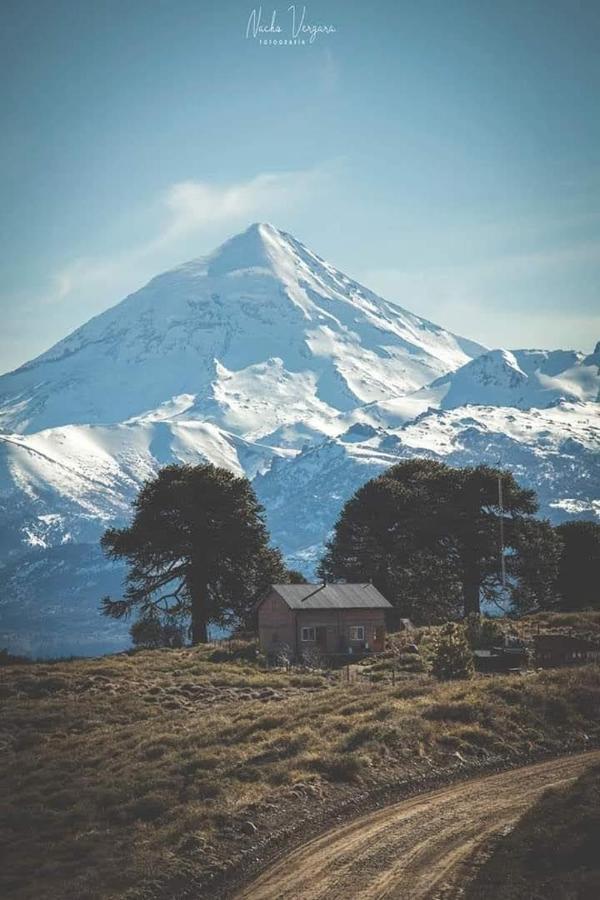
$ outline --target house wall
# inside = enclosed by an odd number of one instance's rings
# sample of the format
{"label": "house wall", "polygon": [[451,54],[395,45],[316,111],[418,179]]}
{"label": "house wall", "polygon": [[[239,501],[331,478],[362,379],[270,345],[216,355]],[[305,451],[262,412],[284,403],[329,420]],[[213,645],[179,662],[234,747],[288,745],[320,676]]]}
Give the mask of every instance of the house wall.
{"label": "house wall", "polygon": [[[302,627],[326,627],[326,644],[323,649],[330,653],[348,652],[349,647],[357,651],[362,650],[365,643],[372,651],[380,651],[384,649],[385,637],[385,609],[309,609],[296,611],[297,639],[298,652],[316,646],[317,641],[302,641]],[[365,641],[350,641],[350,626],[361,626],[365,628]]]}
{"label": "house wall", "polygon": [[295,614],[279,596],[276,592],[271,591],[258,608],[258,627],[260,647],[264,653],[275,652],[278,646],[289,645],[292,655],[296,655],[296,641]]}
{"label": "house wall", "polygon": [[[346,653],[350,647],[358,652],[367,644],[370,650],[379,651],[384,649],[386,628],[385,627],[385,609],[313,609],[291,610],[275,591],[271,591],[258,607],[258,627],[260,647],[264,653],[274,653],[283,645],[287,645],[294,656],[301,655],[303,649],[308,649],[317,646],[317,641],[302,641],[302,627],[325,628],[325,646],[320,649],[328,653]],[[365,641],[350,641],[350,627],[360,625],[365,627]]]}

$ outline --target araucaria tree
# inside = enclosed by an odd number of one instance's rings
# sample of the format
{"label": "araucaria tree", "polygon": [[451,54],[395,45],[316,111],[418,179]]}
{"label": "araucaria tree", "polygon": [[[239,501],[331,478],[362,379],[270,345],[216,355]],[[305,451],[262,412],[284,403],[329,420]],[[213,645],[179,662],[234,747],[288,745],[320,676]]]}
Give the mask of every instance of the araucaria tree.
{"label": "araucaria tree", "polygon": [[[534,492],[520,487],[510,472],[485,466],[454,468],[433,460],[415,459],[401,462],[361,487],[344,507],[320,567],[322,577],[332,580],[371,580],[403,614],[412,616],[418,621],[440,621],[458,614],[479,613],[481,599],[502,599],[519,586],[523,591],[532,579],[545,583],[552,580],[552,572],[545,581],[541,569],[549,565],[555,573],[556,559],[551,556],[537,565],[523,563],[534,542],[525,540],[526,532],[531,535],[537,503]],[[508,588],[502,585],[501,564],[501,525]],[[499,501],[499,478],[501,483],[502,507]]]}
{"label": "araucaria tree", "polygon": [[560,608],[565,610],[594,609],[600,608],[600,523],[586,520],[577,520],[564,523],[556,527],[556,532],[562,543],[562,550],[560,558],[557,585],[560,601]]}
{"label": "araucaria tree", "polygon": [[109,558],[126,560],[129,566],[123,599],[103,598],[103,613],[117,618],[126,616],[135,609],[143,615],[190,616],[192,644],[207,641],[207,624],[227,624],[246,617],[255,601],[270,582],[286,580],[286,573],[279,552],[270,546],[262,509],[248,480],[209,464],[201,465],[171,465],[162,469],[156,477],[146,482],[134,502],[134,518],[129,528],[107,530],[101,539],[102,547]]}

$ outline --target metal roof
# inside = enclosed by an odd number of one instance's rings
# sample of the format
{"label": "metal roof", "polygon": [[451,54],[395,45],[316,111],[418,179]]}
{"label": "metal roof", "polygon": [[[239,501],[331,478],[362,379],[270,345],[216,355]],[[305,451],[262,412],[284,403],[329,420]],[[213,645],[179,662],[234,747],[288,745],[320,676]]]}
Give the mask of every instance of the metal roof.
{"label": "metal roof", "polygon": [[373,585],[368,583],[348,584],[331,584],[276,584],[271,587],[284,601],[292,609],[338,609],[361,608],[391,608],[391,605]]}

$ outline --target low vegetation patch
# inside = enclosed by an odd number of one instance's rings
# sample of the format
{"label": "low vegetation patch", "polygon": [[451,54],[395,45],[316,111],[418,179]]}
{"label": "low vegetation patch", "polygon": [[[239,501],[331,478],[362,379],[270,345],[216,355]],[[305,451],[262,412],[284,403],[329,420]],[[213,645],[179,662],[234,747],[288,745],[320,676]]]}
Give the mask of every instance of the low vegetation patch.
{"label": "low vegetation patch", "polygon": [[499,620],[509,631],[526,640],[532,639],[539,634],[564,634],[576,636],[600,642],[600,611],[580,611],[563,613],[547,612],[542,612],[530,615],[518,620]]}
{"label": "low vegetation patch", "polygon": [[395,683],[342,683],[318,675],[261,670],[242,656],[217,663],[210,648],[150,651],[101,659],[4,667],[0,735],[5,758],[0,776],[4,810],[0,836],[7,851],[0,875],[0,894],[7,898],[128,898],[176,898],[188,890],[205,897],[213,877],[298,817],[311,818],[321,803],[443,770],[461,760],[483,762],[498,754],[518,760],[528,753],[587,747],[600,738],[600,670],[590,666],[509,677],[500,676],[442,683],[420,674]]}

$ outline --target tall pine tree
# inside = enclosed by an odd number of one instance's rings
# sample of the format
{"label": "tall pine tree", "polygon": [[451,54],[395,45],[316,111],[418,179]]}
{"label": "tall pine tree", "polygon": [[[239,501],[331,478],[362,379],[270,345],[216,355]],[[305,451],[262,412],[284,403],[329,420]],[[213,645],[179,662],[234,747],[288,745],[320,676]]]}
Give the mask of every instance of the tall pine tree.
{"label": "tall pine tree", "polygon": [[560,524],[555,530],[562,543],[557,584],[561,608],[567,610],[594,609],[600,608],[600,523],[586,520],[577,520]]}
{"label": "tall pine tree", "polygon": [[104,614],[122,618],[137,608],[143,615],[159,612],[167,616],[190,616],[192,644],[206,641],[208,623],[224,625],[246,617],[254,602],[272,581],[284,581],[287,575],[279,553],[270,546],[262,509],[247,479],[209,464],[201,465],[171,465],[162,469],[157,477],[146,482],[134,502],[134,518],[129,528],[107,530],[101,539],[102,546],[109,559],[125,559],[130,565],[123,599],[103,598]]}
{"label": "tall pine tree", "polygon": [[[322,577],[333,580],[371,580],[398,609],[420,621],[437,621],[451,617],[461,611],[465,615],[479,612],[481,599],[496,599],[505,593],[501,581],[500,522],[509,572],[516,578],[515,557],[523,543],[522,530],[537,508],[534,492],[520,487],[510,472],[485,466],[454,468],[432,460],[416,459],[401,462],[361,487],[344,507],[319,569]],[[500,508],[498,478],[502,489],[502,508]]]}

